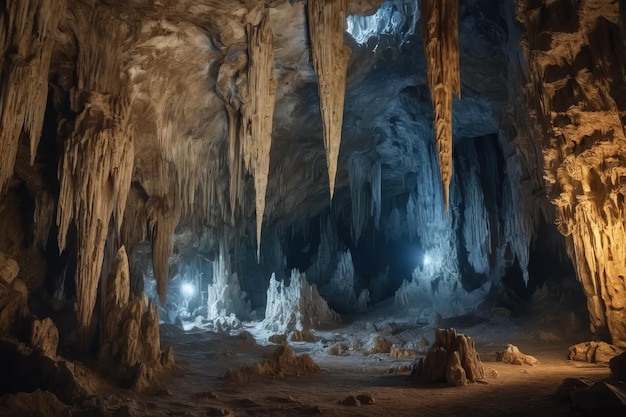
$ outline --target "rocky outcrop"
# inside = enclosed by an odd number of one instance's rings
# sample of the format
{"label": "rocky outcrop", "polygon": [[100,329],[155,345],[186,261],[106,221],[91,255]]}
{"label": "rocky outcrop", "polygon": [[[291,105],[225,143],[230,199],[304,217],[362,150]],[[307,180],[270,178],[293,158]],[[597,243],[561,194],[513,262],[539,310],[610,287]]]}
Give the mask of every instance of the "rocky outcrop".
{"label": "rocky outcrop", "polygon": [[626,139],[624,128],[626,124],[626,47],[620,17],[619,2],[571,1],[535,2],[520,0],[517,4],[517,16],[526,29],[521,43],[529,66],[530,85],[528,90],[529,104],[542,129],[541,146],[549,197],[556,209],[556,224],[567,240],[570,254],[576,265],[577,274],[586,294],[592,332],[599,338],[611,338],[613,344],[622,348],[626,347],[626,298],[624,294],[626,260],[623,249],[626,245],[626,221],[625,217]]}
{"label": "rocky outcrop", "polygon": [[569,351],[568,359],[576,361],[580,361],[604,364],[609,364],[612,359],[622,353],[624,350],[604,342],[591,342],[585,342],[570,346]]}
{"label": "rocky outcrop", "polygon": [[470,382],[484,379],[485,375],[482,363],[476,350],[472,339],[465,335],[459,334],[453,329],[436,329],[436,340],[424,358],[419,359],[413,372],[413,376],[420,382],[445,382],[454,386],[463,386]]}
{"label": "rocky outcrop", "polygon": [[156,373],[166,365],[172,365],[172,354],[171,349],[164,352],[160,350],[159,324],[158,309],[155,303],[144,298],[136,297],[130,293],[130,286],[128,266],[128,260],[123,246],[117,254],[106,282],[106,295],[104,319],[102,324],[103,334],[100,344],[100,356],[102,368],[114,378],[125,385],[140,390],[150,385]]}

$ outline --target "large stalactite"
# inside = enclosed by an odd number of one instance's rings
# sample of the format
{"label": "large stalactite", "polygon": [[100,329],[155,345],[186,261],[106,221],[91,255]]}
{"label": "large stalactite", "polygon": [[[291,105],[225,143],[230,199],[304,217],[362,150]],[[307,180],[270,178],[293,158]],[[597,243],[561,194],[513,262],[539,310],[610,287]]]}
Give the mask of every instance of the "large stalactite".
{"label": "large stalactite", "polygon": [[626,48],[623,30],[619,25],[620,14],[618,2],[583,1],[579,3],[561,2],[540,5],[518,0],[517,16],[526,26],[526,34],[522,43],[530,68],[531,87],[528,92],[529,101],[545,133],[542,143],[546,179],[550,197],[556,208],[556,224],[568,241],[570,253],[586,295],[592,330],[598,338],[611,338],[615,345],[626,347],[626,227],[626,138],[624,130],[626,119]]}
{"label": "large stalactite", "polygon": [[[253,174],[256,197],[256,226],[257,258],[260,257],[261,234],[269,172],[273,120],[276,98],[276,84],[273,78],[273,61],[274,57],[273,38],[269,16],[269,11],[265,8],[260,24],[256,26],[248,25],[248,51],[249,55],[248,74],[248,101],[243,105],[242,130],[243,138],[242,142],[244,162],[247,170]],[[233,122],[232,117],[228,122]]]}
{"label": "large stalactite", "polygon": [[453,163],[452,158],[452,100],[453,92],[460,96],[460,78],[458,32],[458,0],[420,0],[420,4],[422,28],[428,73],[428,82],[431,93],[434,117],[435,137],[437,147],[445,207],[448,208],[449,198],[449,189],[452,176]]}
{"label": "large stalactite", "polygon": [[0,20],[3,26],[0,32],[0,190],[4,189],[12,175],[20,137],[23,131],[30,137],[30,150],[31,164],[34,160],[41,135],[48,90],[48,74],[55,35],[60,20],[67,6],[67,0],[20,0],[4,2],[0,10]]}
{"label": "large stalactite", "polygon": [[78,88],[71,98],[72,111],[79,116],[70,124],[73,128],[64,145],[62,161],[59,167],[60,191],[57,216],[59,249],[63,250],[66,245],[66,238],[71,221],[75,222],[77,233],[76,309],[78,324],[78,336],[83,348],[87,348],[92,340],[94,330],[92,320],[104,255],[104,250],[112,218],[115,231],[120,229],[133,170],[134,146],[128,120],[128,105],[123,98],[121,83],[119,78],[120,58],[119,50],[127,33],[124,26],[114,33],[110,32],[101,10],[77,8],[73,11],[79,17],[65,29],[74,34],[77,43],[78,57],[77,70]]}
{"label": "large stalactite", "polygon": [[314,67],[317,74],[323,126],[323,134],[326,153],[331,201],[334,194],[337,169],[341,140],[347,68],[351,50],[344,43],[344,36],[348,6],[347,0],[309,0],[307,8],[308,14],[308,23]]}

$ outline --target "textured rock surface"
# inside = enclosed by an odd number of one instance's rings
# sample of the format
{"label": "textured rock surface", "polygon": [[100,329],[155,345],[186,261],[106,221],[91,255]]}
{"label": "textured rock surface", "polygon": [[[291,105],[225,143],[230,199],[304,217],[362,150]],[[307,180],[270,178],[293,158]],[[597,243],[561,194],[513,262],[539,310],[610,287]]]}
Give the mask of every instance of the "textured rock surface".
{"label": "textured rock surface", "polygon": [[538,364],[539,362],[535,357],[522,353],[517,346],[510,344],[502,351],[496,353],[496,360],[500,362],[517,365],[530,365],[532,366]]}
{"label": "textured rock surface", "polygon": [[477,353],[472,339],[465,335],[459,334],[453,329],[436,329],[436,342],[431,347],[425,358],[420,359],[414,372],[414,377],[421,382],[446,382],[451,385],[462,386],[485,378],[483,366]]}
{"label": "textured rock surface", "polygon": [[[138,1],[28,0],[1,5],[0,21],[8,23],[0,38],[0,250],[20,264],[17,292],[29,295],[46,284],[65,291],[76,305],[79,339],[84,349],[91,344],[97,323],[98,287],[108,275],[110,249],[124,243],[130,254],[148,258],[133,279],[155,278],[158,295],[165,302],[168,283],[194,257],[212,263],[225,245],[244,289],[262,307],[267,278],[273,270],[282,275],[296,265],[286,265],[287,251],[301,233],[313,248],[297,255],[312,261],[310,278],[320,287],[328,282],[340,251],[350,248],[361,284],[374,302],[393,293],[405,278],[396,300],[404,307],[430,301],[428,316],[462,314],[455,304],[480,302],[489,291],[497,291],[502,278],[518,271],[531,292],[535,283],[528,272],[534,242],[556,218],[587,296],[595,336],[625,347],[624,262],[624,77],[625,47],[619,2],[573,1],[458,2],[450,1],[377,0],[288,2],[190,0]],[[422,249],[435,262],[430,271],[417,261],[416,278],[385,271],[386,264],[371,273],[356,250],[370,245],[377,250],[393,241]],[[256,239],[258,266],[244,272],[241,264]],[[315,248],[318,218],[331,229]],[[440,302],[451,294],[455,303]]]}
{"label": "textured rock surface", "polygon": [[530,106],[542,129],[541,142],[545,176],[549,196],[556,209],[556,224],[567,240],[571,257],[575,261],[578,277],[586,293],[592,331],[602,338],[611,337],[614,345],[626,348],[626,317],[624,289],[626,273],[624,199],[624,181],[626,169],[626,139],[624,129],[626,122],[626,82],[626,52],[619,2],[584,1],[580,2],[558,1],[545,4],[526,1],[517,1],[517,16],[526,28],[522,43],[529,67],[530,86],[528,92]]}

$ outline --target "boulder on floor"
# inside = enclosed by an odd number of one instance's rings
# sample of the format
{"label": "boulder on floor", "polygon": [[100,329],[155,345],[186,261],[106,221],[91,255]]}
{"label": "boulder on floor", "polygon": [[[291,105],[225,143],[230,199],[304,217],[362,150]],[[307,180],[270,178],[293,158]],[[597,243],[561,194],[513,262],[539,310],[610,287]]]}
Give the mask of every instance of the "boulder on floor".
{"label": "boulder on floor", "polygon": [[525,365],[523,364],[534,366],[540,362],[533,356],[522,353],[516,345],[508,344],[504,350],[496,353],[496,360],[500,362],[512,364],[517,365]]}
{"label": "boulder on floor", "polygon": [[608,364],[611,359],[621,354],[623,350],[613,345],[602,341],[599,342],[591,341],[576,344],[569,347],[569,354],[568,359],[576,361],[581,361],[593,363]]}
{"label": "boulder on floor", "polygon": [[421,382],[445,382],[454,386],[464,385],[468,382],[474,382],[485,378],[483,366],[472,339],[464,334],[459,334],[453,329],[436,329],[436,340],[424,359],[418,360],[412,375]]}

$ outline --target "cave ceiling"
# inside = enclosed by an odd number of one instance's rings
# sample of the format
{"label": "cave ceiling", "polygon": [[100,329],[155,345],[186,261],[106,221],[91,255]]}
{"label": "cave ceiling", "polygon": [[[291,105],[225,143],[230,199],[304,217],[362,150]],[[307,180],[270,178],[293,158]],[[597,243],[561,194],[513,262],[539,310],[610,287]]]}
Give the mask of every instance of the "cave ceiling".
{"label": "cave ceiling", "polygon": [[[483,269],[476,253],[488,249],[504,260],[506,250],[514,252],[527,283],[528,249],[540,226],[556,221],[583,282],[596,328],[607,327],[605,307],[622,310],[617,289],[624,281],[624,94],[623,8],[618,1],[580,1],[398,0],[218,1],[29,0],[2,4],[0,111],[0,179],[5,211],[22,186],[31,197],[33,240],[40,245],[55,239],[61,251],[69,246],[77,258],[78,320],[84,325],[90,321],[101,271],[122,243],[131,255],[148,255],[162,301],[171,267],[192,252],[214,257],[220,246],[257,248],[257,261],[280,259],[280,244],[322,213],[330,213],[336,222],[349,222],[354,245],[370,225],[393,236],[392,218],[400,200],[405,214],[404,233],[434,247],[464,234],[465,255],[476,270]],[[2,251],[15,255],[26,231],[3,223]],[[479,166],[498,181],[498,193],[483,184],[470,186]],[[623,326],[621,312],[608,319],[609,327]],[[453,150],[469,151],[456,161]],[[472,232],[491,223],[488,233]]]}

